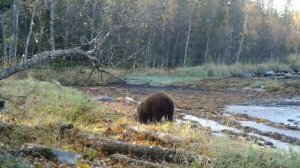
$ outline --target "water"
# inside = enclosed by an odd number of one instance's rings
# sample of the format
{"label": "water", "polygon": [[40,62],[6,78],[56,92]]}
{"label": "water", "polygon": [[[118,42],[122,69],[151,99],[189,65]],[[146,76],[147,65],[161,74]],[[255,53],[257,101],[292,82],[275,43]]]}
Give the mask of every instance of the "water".
{"label": "water", "polygon": [[248,135],[253,136],[260,138],[261,138],[266,141],[272,142],[274,146],[278,149],[286,150],[290,150],[300,152],[300,146],[292,145],[278,140],[265,136],[260,135],[258,134],[252,133],[248,133]]}
{"label": "water", "polygon": [[277,128],[260,123],[257,123],[253,121],[239,121],[241,125],[245,127],[245,126],[249,127],[254,128],[263,132],[271,132],[275,133],[274,132],[285,135],[291,137],[297,138],[300,139],[300,132],[299,130],[295,130],[283,129]]}
{"label": "water", "polygon": [[185,120],[188,120],[198,122],[202,127],[206,127],[211,129],[212,132],[221,132],[223,130],[228,130],[238,133],[242,132],[234,128],[226,126],[220,124],[215,121],[201,118],[191,115],[186,115],[182,118]]}
{"label": "water", "polygon": [[[230,130],[236,133],[241,133],[244,131],[238,129],[226,126],[220,124],[215,121],[197,117],[192,115],[184,115],[182,119],[199,123],[202,127],[210,128],[212,132],[213,135],[218,136],[223,136],[226,135],[220,131],[226,130]],[[264,136],[258,134],[252,133],[246,133],[250,136],[253,136],[264,140],[270,142],[272,142],[275,147],[279,149],[286,150],[300,151],[300,146],[291,145],[287,143],[279,141],[270,137]],[[284,130],[287,135],[292,135],[292,137],[296,136],[297,138],[300,136],[299,131],[289,130]],[[279,129],[264,125],[261,129],[263,129],[260,131],[274,131],[274,132],[283,130]],[[246,121],[241,121],[241,124],[245,126],[251,126],[260,127],[260,125],[255,125],[254,123],[256,122]],[[178,123],[183,123],[183,121],[181,120],[177,120]]]}
{"label": "water", "polygon": [[229,105],[231,106],[226,106],[225,111],[225,112],[233,114],[245,114],[251,117],[259,118],[263,118],[276,123],[284,123],[282,124],[287,125],[294,126],[300,128],[300,106],[255,106],[235,105]]}
{"label": "water", "polygon": [[77,163],[78,158],[80,158],[80,155],[70,152],[58,149],[53,149],[51,150],[54,155],[56,155],[57,158],[59,162],[63,163],[72,164],[73,164],[73,165]]}

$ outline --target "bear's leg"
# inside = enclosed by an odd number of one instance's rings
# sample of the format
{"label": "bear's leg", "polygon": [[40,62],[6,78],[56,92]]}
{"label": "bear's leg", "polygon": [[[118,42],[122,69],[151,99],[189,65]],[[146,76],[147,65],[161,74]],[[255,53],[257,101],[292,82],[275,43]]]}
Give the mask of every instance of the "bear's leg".
{"label": "bear's leg", "polygon": [[171,113],[167,113],[169,114],[165,115],[165,120],[168,121],[173,121],[173,114]]}

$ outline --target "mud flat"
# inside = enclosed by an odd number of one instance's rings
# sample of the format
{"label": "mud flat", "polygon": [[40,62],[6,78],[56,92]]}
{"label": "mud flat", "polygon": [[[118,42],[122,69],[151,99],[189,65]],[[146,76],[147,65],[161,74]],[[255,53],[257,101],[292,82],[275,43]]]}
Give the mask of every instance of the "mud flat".
{"label": "mud flat", "polygon": [[[247,133],[244,130],[231,127],[220,124],[217,122],[213,120],[206,119],[191,115],[183,115],[182,119],[178,120],[179,124],[183,121],[189,121],[194,122],[198,124],[202,127],[205,128],[209,128],[213,135],[218,136],[226,136],[226,133],[222,133],[225,132],[231,132],[239,136],[244,136],[246,135],[255,139],[260,139],[264,141],[264,144],[269,145],[278,149],[285,150],[291,150],[295,151],[300,152],[300,146],[294,145],[274,139],[270,137],[250,132]],[[278,133],[283,133],[287,135],[288,136],[296,137],[297,139],[300,135],[300,132],[296,130],[287,130],[284,132],[285,130],[283,130],[275,128],[265,125],[263,125],[261,129],[263,131],[274,131],[274,132],[278,131]],[[256,122],[248,121],[242,121],[241,124],[243,126],[251,126],[253,125],[248,124],[250,123],[254,125],[253,127],[257,128],[257,125],[253,124]]]}
{"label": "mud flat", "polygon": [[275,105],[275,106],[268,105],[264,106],[250,105],[230,105],[225,107],[225,112],[235,115],[236,114],[244,114],[250,117],[255,117],[253,118],[261,119],[260,118],[269,120],[269,121],[289,126],[293,126],[300,129],[300,106],[279,106]]}

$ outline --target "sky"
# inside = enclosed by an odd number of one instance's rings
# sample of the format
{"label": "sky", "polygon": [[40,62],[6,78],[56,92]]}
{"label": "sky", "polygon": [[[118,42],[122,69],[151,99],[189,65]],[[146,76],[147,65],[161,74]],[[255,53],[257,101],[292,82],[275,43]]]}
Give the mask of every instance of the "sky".
{"label": "sky", "polygon": [[[284,7],[286,0],[274,0],[274,7],[279,11],[280,11],[284,9]],[[295,10],[296,10],[300,11],[300,0],[291,0],[292,9]]]}

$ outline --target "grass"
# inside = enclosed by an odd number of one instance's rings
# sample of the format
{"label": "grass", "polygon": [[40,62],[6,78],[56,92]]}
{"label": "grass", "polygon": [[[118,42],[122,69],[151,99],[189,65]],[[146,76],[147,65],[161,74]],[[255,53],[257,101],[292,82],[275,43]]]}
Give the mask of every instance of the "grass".
{"label": "grass", "polygon": [[[80,128],[96,123],[103,119],[106,113],[106,109],[98,104],[82,93],[71,88],[64,87],[56,83],[41,82],[33,79],[20,80],[9,79],[0,82],[0,97],[6,100],[5,108],[9,113],[0,113],[0,121],[10,123],[16,125],[15,129],[14,129],[5,136],[0,136],[0,141],[18,146],[30,142],[37,143],[43,145],[57,146],[60,142],[57,139],[57,134],[60,124],[65,123],[71,123]],[[15,139],[12,142],[11,139]]]}
{"label": "grass", "polygon": [[169,70],[152,68],[140,69],[132,74],[127,75],[127,79],[133,83],[147,83],[151,82],[151,84],[158,85],[193,85],[204,79],[220,79],[232,76],[240,76],[244,73],[251,73],[262,74],[269,70],[272,70],[276,72],[287,71],[291,71],[291,68],[287,64],[271,63],[264,63],[262,64],[253,65],[249,64],[235,64],[231,65],[213,64],[209,64],[201,66],[191,67],[178,68]]}
{"label": "grass", "polygon": [[[166,122],[166,123],[143,125],[138,125],[145,130],[154,130],[171,134],[184,139],[188,142],[181,144],[178,146],[170,146],[170,144],[165,144],[145,135],[140,135],[138,139],[143,139],[138,143],[149,145],[160,145],[177,148],[196,153],[203,156],[206,156],[212,159],[212,163],[194,163],[191,165],[179,165],[179,167],[205,167],[226,168],[228,167],[233,168],[237,168],[241,167],[246,168],[266,168],[270,167],[279,168],[298,168],[300,164],[300,154],[293,151],[284,151],[268,148],[262,148],[253,142],[246,141],[246,139],[233,139],[227,136],[221,137],[213,137],[205,130],[191,129],[191,123],[186,123],[180,126],[174,123]],[[116,122],[114,126],[125,130],[118,130],[121,132],[131,132],[125,129],[127,125],[131,125],[138,124],[128,120],[121,119]]]}
{"label": "grass", "polygon": [[[36,124],[40,125],[41,123],[48,124],[52,119],[59,120],[62,122],[72,122],[84,120],[87,115],[95,115],[97,110],[101,111],[94,101],[86,97],[86,95],[71,88],[64,87],[56,83],[41,82],[31,79],[26,80],[21,80],[17,81],[11,80],[4,81],[0,83],[1,89],[0,95],[4,98],[10,100],[6,106],[7,110],[23,119],[28,119],[32,124]],[[95,117],[97,118],[97,114]]]}
{"label": "grass", "polygon": [[290,66],[292,70],[297,71],[299,72],[300,70],[300,55],[291,55],[287,57],[286,60],[286,61]]}
{"label": "grass", "polygon": [[5,154],[0,154],[0,167],[3,168],[28,168],[32,167],[29,162],[19,157],[9,155]]}
{"label": "grass", "polygon": [[[213,162],[213,167],[224,168],[229,167],[236,168],[240,167],[249,168],[275,167],[295,168],[300,165],[300,154],[292,151],[279,151],[271,149],[265,148],[261,148],[256,145],[246,143],[242,144],[239,142],[233,142],[229,139],[221,139],[214,141],[212,148],[211,146],[212,155],[216,158],[214,164]],[[228,145],[223,145],[226,144]]]}
{"label": "grass", "polygon": [[[80,131],[107,136],[111,138],[133,142],[141,139],[140,143],[150,145],[160,145],[172,147],[172,144],[167,144],[134,133],[127,128],[126,125],[138,125],[146,129],[150,129],[168,133],[187,139],[188,143],[179,144],[179,148],[197,153],[201,155],[205,155],[213,159],[213,163],[203,163],[205,164],[194,163],[192,167],[277,167],[297,167],[300,163],[300,154],[269,149],[262,149],[253,144],[243,140],[232,139],[224,137],[220,138],[211,136],[206,130],[191,129],[191,125],[188,123],[180,126],[170,122],[159,124],[141,125],[132,119],[122,116],[114,116],[112,112],[98,104],[90,100],[86,95],[71,88],[64,87],[56,83],[43,82],[32,79],[17,80],[9,79],[0,82],[0,96],[7,101],[6,107],[9,113],[0,113],[0,122],[5,121],[16,125],[15,129],[7,135],[9,137],[1,136],[0,141],[5,144],[18,145],[28,142],[37,143],[43,145],[55,147],[59,146],[64,149],[85,153],[88,157],[92,159],[97,157],[97,151],[89,148],[83,150],[81,147],[76,146],[80,140],[74,136],[72,143],[57,140],[57,128],[59,124],[65,122],[74,124]],[[104,122],[105,118],[109,118],[114,122],[108,124]],[[179,166],[185,167],[188,165],[180,165]]]}
{"label": "grass", "polygon": [[[210,64],[193,67],[187,67],[171,69],[147,68],[138,69],[132,70],[116,69],[104,68],[108,71],[117,76],[127,80],[130,84],[140,84],[149,83],[152,85],[166,86],[171,85],[192,85],[204,79],[220,79],[231,76],[240,76],[244,73],[251,73],[262,74],[268,70],[279,71],[292,71],[294,66],[297,62],[298,57],[294,56],[284,63],[275,63],[275,62],[256,64],[257,65],[249,64],[234,64],[230,65],[218,64]],[[49,65],[40,66],[40,67],[18,75],[18,79],[26,78],[29,76],[38,80],[52,82],[56,81],[65,86],[77,86],[87,79],[92,69],[86,68],[82,69],[82,67],[75,64],[56,62]],[[101,73],[94,73],[86,83],[89,86],[93,86],[106,85],[112,83],[119,82],[118,80],[106,74],[103,75],[103,81],[101,81]]]}

